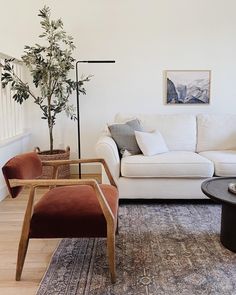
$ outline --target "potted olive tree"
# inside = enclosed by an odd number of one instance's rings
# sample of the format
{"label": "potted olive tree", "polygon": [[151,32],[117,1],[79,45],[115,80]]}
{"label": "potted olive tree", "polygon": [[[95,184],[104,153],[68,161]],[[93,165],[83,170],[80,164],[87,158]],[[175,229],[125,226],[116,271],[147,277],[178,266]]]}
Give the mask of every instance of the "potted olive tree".
{"label": "potted olive tree", "polygon": [[[54,144],[53,131],[56,121],[57,115],[64,111],[71,120],[76,120],[75,110],[73,105],[70,104],[70,96],[76,87],[76,82],[69,78],[69,73],[74,67],[75,60],[72,56],[72,53],[75,48],[72,37],[66,34],[63,28],[63,23],[61,19],[55,20],[51,20],[50,11],[49,7],[45,7],[39,11],[38,15],[41,19],[42,34],[39,36],[43,41],[43,45],[36,44],[33,46],[25,46],[24,54],[22,56],[22,62],[27,67],[30,72],[35,89],[32,89],[27,82],[22,81],[15,72],[13,63],[14,59],[6,59],[2,66],[3,70],[1,79],[3,88],[9,84],[11,88],[14,92],[13,99],[21,104],[29,98],[33,99],[34,103],[42,110],[42,119],[47,121],[50,147],[48,151],[38,152],[42,155],[43,159],[50,159],[56,157],[56,159],[61,158],[69,158],[69,149],[65,150],[54,150]],[[87,76],[79,81],[79,91],[85,94],[85,90],[83,86],[84,82],[89,81],[91,76]],[[65,178],[65,175],[60,176]]]}

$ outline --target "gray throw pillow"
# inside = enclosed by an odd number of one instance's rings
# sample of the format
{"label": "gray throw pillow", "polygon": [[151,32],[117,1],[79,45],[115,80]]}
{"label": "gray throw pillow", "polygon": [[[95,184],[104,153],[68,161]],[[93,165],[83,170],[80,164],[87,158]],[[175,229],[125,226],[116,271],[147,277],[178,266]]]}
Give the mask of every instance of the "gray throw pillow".
{"label": "gray throw pillow", "polygon": [[144,131],[138,119],[135,119],[122,124],[113,124],[108,126],[110,132],[112,137],[113,138],[117,145],[121,155],[123,155],[126,149],[129,153],[133,155],[142,153],[138,145],[136,140],[134,131]]}

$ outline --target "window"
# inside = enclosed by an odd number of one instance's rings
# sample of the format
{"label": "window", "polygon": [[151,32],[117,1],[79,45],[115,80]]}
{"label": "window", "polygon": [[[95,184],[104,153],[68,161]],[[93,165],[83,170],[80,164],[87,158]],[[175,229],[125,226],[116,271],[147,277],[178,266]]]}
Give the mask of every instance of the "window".
{"label": "window", "polygon": [[[23,106],[18,103],[14,101],[13,97],[14,93],[10,90],[10,86],[5,87],[4,90],[0,82],[0,141],[11,138],[20,134],[24,131],[23,121],[24,117],[24,110]],[[23,75],[23,65],[21,65],[19,61],[14,61],[14,67],[15,71],[21,79]],[[5,58],[10,58],[5,55],[0,53],[0,63],[3,63]],[[0,77],[2,72],[2,68],[0,66]]]}

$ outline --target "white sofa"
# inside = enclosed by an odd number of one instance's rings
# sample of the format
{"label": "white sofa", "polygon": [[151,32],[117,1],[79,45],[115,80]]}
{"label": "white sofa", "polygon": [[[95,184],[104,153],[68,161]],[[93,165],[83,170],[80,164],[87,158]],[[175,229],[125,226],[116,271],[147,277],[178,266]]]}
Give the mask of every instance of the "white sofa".
{"label": "white sofa", "polygon": [[236,176],[236,115],[221,115],[201,114],[197,115],[181,114],[166,115],[154,114],[137,114],[135,115],[117,114],[115,118],[114,122],[119,123],[123,123],[129,119],[138,118],[146,131],[160,130],[168,147],[169,152],[152,156],[137,155],[129,156],[120,159],[118,150],[116,144],[112,138],[108,133],[101,136],[96,145],[96,152],[98,156],[105,159],[118,185],[121,198],[135,199],[142,198],[171,199],[194,199],[207,198],[201,191],[201,183],[208,178],[220,176]]}

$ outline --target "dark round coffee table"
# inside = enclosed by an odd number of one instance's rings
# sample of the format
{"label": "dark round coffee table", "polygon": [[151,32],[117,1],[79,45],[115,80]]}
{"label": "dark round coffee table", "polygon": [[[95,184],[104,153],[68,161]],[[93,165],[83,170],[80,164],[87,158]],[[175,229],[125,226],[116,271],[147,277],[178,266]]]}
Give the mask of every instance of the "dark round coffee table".
{"label": "dark round coffee table", "polygon": [[221,227],[220,239],[222,244],[228,249],[236,253],[236,195],[228,191],[228,187],[229,183],[236,183],[236,177],[220,177],[204,181],[201,186],[202,192],[210,198],[222,204]]}

